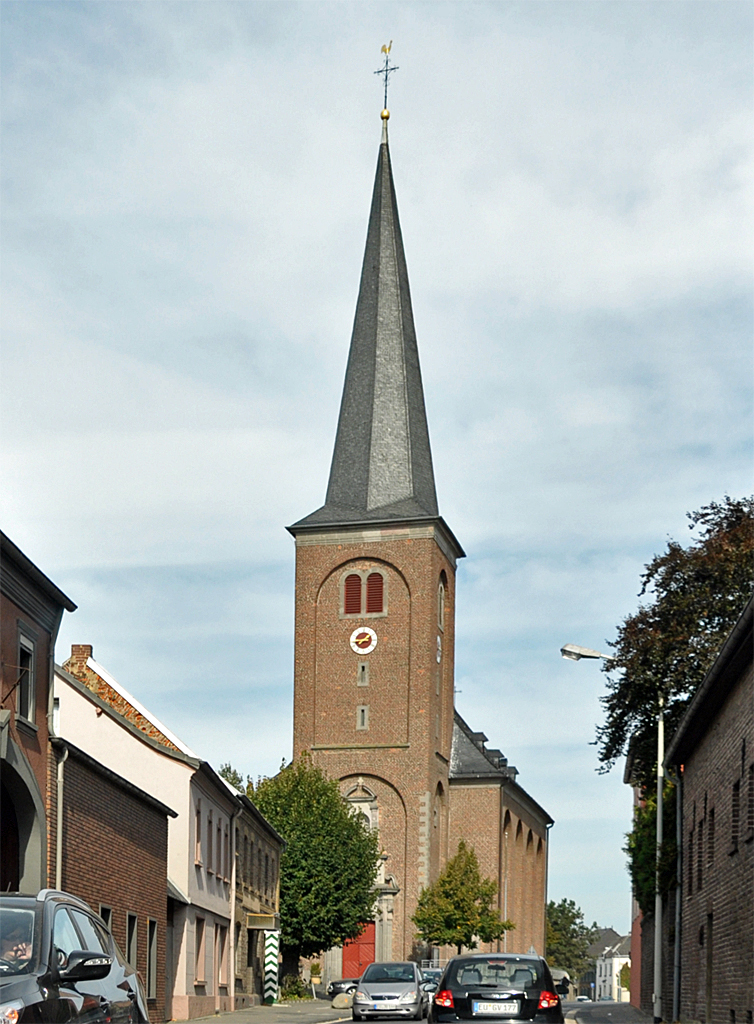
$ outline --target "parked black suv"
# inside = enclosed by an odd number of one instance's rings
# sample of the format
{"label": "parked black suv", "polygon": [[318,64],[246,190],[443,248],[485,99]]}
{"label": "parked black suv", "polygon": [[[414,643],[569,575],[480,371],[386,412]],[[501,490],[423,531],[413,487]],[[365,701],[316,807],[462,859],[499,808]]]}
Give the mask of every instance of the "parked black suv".
{"label": "parked black suv", "polygon": [[0,892],[0,1020],[9,1024],[44,1024],[73,1021],[91,1024],[142,1024],[149,1019],[143,988],[136,972],[126,961],[105,924],[84,901],[63,892],[43,890],[36,896]]}
{"label": "parked black suv", "polygon": [[431,1002],[430,1021],[439,1024],[479,1019],[515,1021],[526,1020],[546,1021],[550,1024],[562,1024],[564,1018],[560,999],[547,963],[543,958],[533,955],[491,953],[456,956],[448,962]]}

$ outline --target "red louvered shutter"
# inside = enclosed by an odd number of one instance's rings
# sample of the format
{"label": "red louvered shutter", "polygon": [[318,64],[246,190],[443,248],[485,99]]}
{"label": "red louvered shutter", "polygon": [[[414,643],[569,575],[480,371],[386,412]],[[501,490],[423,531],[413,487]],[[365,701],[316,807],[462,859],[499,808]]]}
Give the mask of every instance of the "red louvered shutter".
{"label": "red louvered shutter", "polygon": [[352,574],[346,577],[344,587],[344,614],[361,614],[361,597],[362,581],[360,576],[356,574]]}
{"label": "red louvered shutter", "polygon": [[367,592],[366,609],[367,613],[378,613],[383,611],[383,576],[379,573],[371,573],[367,578]]}

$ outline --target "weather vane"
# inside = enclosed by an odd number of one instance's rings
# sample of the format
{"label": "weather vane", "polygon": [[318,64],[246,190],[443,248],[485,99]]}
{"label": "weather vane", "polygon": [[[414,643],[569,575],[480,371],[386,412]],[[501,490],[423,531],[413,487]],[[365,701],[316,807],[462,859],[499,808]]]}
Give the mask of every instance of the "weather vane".
{"label": "weather vane", "polygon": [[381,52],[385,54],[384,61],[384,66],[373,73],[384,76],[384,110],[387,111],[387,98],[389,79],[390,74],[398,69],[398,67],[389,65],[389,56],[392,46],[392,39],[389,44],[386,44],[381,47]]}

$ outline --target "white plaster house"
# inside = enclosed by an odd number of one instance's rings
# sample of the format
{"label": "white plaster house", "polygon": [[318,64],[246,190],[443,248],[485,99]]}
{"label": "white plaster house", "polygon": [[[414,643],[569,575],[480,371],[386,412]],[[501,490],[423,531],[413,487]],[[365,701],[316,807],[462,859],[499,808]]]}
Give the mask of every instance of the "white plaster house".
{"label": "white plaster house", "polygon": [[619,942],[605,948],[600,956],[595,959],[595,1000],[611,1000],[619,1002],[630,1002],[630,989],[621,985],[621,971],[623,967],[631,962],[630,955],[631,935],[620,937]]}
{"label": "white plaster house", "polygon": [[91,646],[75,646],[64,668],[56,666],[54,697],[56,732],[124,778],[177,811],[177,817],[168,820],[168,872],[165,895],[168,905],[166,945],[166,1018],[187,1019],[234,1009],[236,1004],[231,977],[235,960],[231,908],[235,903],[235,820],[243,809],[238,794],[161,723],[93,659]]}

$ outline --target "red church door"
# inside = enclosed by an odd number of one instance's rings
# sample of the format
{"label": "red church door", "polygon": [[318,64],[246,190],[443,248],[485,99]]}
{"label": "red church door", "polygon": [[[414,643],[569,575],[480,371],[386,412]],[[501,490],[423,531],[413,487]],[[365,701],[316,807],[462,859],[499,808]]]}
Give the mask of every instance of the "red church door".
{"label": "red church door", "polygon": [[370,922],[365,927],[363,931],[356,939],[346,942],[343,947],[343,959],[342,978],[359,978],[368,965],[375,961],[375,922]]}

